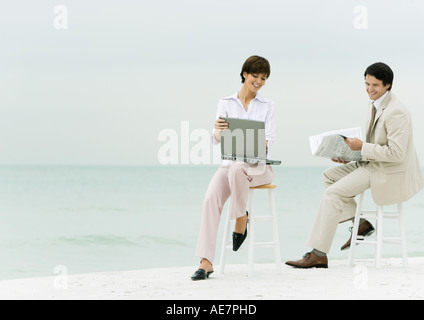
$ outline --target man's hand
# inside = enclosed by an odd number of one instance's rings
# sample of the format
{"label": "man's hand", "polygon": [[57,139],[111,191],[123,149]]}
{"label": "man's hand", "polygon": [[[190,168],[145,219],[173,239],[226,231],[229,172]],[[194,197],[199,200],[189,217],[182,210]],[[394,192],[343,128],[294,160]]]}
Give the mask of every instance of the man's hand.
{"label": "man's hand", "polygon": [[339,157],[336,159],[333,158],[331,159],[333,162],[346,164],[350,162],[351,161],[348,161],[341,159]]}
{"label": "man's hand", "polygon": [[355,138],[345,138],[345,141],[346,143],[352,151],[358,151],[362,150],[363,142],[362,140]]}

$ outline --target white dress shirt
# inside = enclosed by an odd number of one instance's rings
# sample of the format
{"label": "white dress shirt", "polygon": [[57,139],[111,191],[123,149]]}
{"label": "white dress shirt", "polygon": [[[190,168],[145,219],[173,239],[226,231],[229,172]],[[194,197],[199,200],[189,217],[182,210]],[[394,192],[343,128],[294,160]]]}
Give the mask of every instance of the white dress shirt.
{"label": "white dress shirt", "polygon": [[376,108],[376,113],[378,110],[379,106],[384,99],[386,97],[389,92],[390,91],[386,91],[386,93],[382,96],[376,100],[371,103],[373,103],[375,108]]}
{"label": "white dress shirt", "polygon": [[[377,115],[377,113],[379,106],[384,99],[387,95],[389,92],[390,91],[386,91],[386,93],[376,100],[374,101],[371,100],[371,102],[374,106],[376,110],[377,111],[375,111]],[[363,147],[362,145],[361,152],[361,156],[363,151]]]}
{"label": "white dress shirt", "polygon": [[[276,128],[275,117],[275,103],[271,100],[265,98],[257,92],[255,99],[254,97],[251,101],[246,112],[243,105],[238,96],[238,91],[234,95],[220,99],[218,103],[216,118],[217,120],[220,116],[227,117],[263,121],[265,122],[265,136],[268,143],[268,147],[267,158],[269,158],[271,146],[275,140],[275,132]],[[221,143],[215,139],[214,135],[215,129],[213,129],[212,136],[213,143],[216,144]],[[223,160],[221,165],[228,165],[233,162],[229,160]]]}

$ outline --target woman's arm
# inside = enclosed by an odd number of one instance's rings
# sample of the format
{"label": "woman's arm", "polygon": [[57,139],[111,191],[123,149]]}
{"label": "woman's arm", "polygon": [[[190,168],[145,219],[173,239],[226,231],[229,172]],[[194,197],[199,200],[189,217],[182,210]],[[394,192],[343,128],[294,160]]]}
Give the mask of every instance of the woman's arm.
{"label": "woman's arm", "polygon": [[216,116],[216,120],[214,126],[212,138],[213,143],[216,144],[220,143],[221,134],[221,130],[222,131],[228,128],[228,123],[224,122],[226,121],[222,119],[220,119],[220,117],[225,116],[227,116],[227,112],[225,110],[224,105],[224,101],[221,99],[218,103]]}
{"label": "woman's arm", "polygon": [[220,142],[221,134],[221,132],[228,128],[228,124],[224,119],[218,118],[215,122],[214,129],[215,127],[214,136],[216,141]]}

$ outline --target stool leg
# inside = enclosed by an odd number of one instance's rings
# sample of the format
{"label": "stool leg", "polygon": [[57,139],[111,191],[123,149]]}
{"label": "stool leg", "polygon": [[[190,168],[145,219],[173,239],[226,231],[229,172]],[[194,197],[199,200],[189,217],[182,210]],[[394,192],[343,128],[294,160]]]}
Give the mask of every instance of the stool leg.
{"label": "stool leg", "polygon": [[357,204],[356,215],[355,213],[354,223],[351,236],[351,243],[349,251],[349,266],[353,266],[355,252],[357,235],[358,233],[360,219],[362,208],[364,196],[364,193],[360,193],[359,200]]}
{"label": "stool leg", "polygon": [[376,253],[376,268],[381,268],[382,254],[383,232],[383,217],[384,207],[379,205],[377,207],[377,226]]}
{"label": "stool leg", "polygon": [[230,215],[229,210],[228,208],[227,215],[224,230],[224,235],[222,244],[221,248],[220,263],[220,273],[223,274],[224,274],[225,268],[226,252],[227,248],[226,247],[228,243],[229,239],[230,231]]}
{"label": "stool leg", "polygon": [[273,230],[274,251],[276,264],[277,273],[280,273],[282,269],[281,263],[279,235],[278,234],[278,227],[276,211],[275,204],[274,189],[269,189],[269,204],[272,217],[273,229]]}
{"label": "stool leg", "polygon": [[399,202],[398,207],[399,217],[400,233],[401,239],[402,253],[403,267],[407,268],[408,264],[408,259],[406,241],[406,236],[405,223],[403,213],[403,204]]}
{"label": "stool leg", "polygon": [[248,276],[253,276],[254,262],[254,241],[255,225],[254,194],[255,189],[250,189],[249,192],[249,213],[248,220],[249,218],[248,229]]}

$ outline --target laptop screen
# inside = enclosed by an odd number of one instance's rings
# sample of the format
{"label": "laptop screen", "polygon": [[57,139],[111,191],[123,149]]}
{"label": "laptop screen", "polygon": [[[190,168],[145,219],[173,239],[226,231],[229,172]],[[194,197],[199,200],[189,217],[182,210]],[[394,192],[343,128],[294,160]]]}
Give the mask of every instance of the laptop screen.
{"label": "laptop screen", "polygon": [[258,158],[265,159],[266,157],[265,125],[263,121],[259,121],[235,118],[227,118],[223,117],[229,125],[228,129],[221,132],[221,155],[231,155],[235,157]]}

